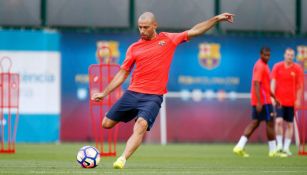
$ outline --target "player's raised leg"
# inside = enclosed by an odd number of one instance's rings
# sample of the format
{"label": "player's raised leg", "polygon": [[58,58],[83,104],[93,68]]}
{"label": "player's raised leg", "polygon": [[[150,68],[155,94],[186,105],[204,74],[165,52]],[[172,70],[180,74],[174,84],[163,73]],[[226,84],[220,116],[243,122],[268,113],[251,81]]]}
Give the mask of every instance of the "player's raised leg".
{"label": "player's raised leg", "polygon": [[146,120],[141,117],[139,117],[136,122],[134,126],[133,133],[128,140],[124,151],[122,155],[114,162],[113,167],[117,169],[121,169],[123,168],[125,164],[127,159],[132,155],[141,144],[144,136],[148,127],[148,124]]}

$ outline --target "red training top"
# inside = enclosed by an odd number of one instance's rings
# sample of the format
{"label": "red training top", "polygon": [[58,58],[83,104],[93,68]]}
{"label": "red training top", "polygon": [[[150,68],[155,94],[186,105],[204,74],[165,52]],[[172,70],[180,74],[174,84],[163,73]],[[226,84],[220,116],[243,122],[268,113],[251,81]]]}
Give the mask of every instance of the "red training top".
{"label": "red training top", "polygon": [[290,67],[286,67],[284,60],[280,62],[276,63],[273,68],[272,75],[272,79],[276,79],[275,95],[276,97],[283,106],[294,106],[294,102],[295,104],[297,90],[303,86],[303,81],[304,77],[302,68],[296,63],[292,64]]}
{"label": "red training top", "polygon": [[167,89],[168,75],[171,63],[176,47],[181,43],[188,40],[188,36],[187,31],[180,33],[168,33],[164,32],[160,33],[153,39],[148,41],[141,39],[130,46],[127,51],[125,60],[121,67],[123,70],[131,71],[135,63],[135,68],[133,72],[131,81],[128,90],[148,94],[154,94],[161,95],[166,93]]}
{"label": "red training top", "polygon": [[267,64],[260,59],[255,63],[253,70],[253,73],[251,91],[251,103],[254,107],[256,105],[258,101],[256,95],[254,86],[254,82],[257,81],[260,83],[260,90],[261,104],[271,104],[270,87],[270,70]]}

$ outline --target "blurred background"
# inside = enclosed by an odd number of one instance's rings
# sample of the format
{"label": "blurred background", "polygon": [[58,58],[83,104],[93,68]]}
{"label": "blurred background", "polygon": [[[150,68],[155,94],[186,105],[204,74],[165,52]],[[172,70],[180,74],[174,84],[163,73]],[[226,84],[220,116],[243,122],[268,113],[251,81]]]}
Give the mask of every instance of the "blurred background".
{"label": "blurred background", "polygon": [[[16,142],[50,142],[93,141],[89,108],[88,67],[92,64],[97,64],[96,50],[101,43],[111,48],[114,58],[114,63],[121,64],[125,58],[126,49],[131,44],[139,39],[137,24],[138,16],[145,11],[152,11],[156,16],[159,26],[159,31],[180,32],[188,29],[197,23],[210,18],[222,12],[228,12],[236,14],[234,24],[220,23],[204,35],[181,45],[177,48],[170,71],[168,87],[169,93],[165,96],[164,113],[166,120],[162,122],[167,142],[234,142],[238,140],[251,117],[250,96],[251,75],[253,66],[259,57],[259,51],[262,46],[268,46],[272,49],[269,65],[272,69],[273,64],[283,59],[284,50],[290,46],[296,51],[297,61],[304,66],[307,58],[307,0],[147,0],[0,0],[0,57],[9,56],[14,61],[10,71],[20,73],[20,115]],[[152,143],[161,143],[161,121],[159,115],[151,132],[147,133],[145,141]],[[120,124],[118,140],[125,141],[132,132],[133,121],[127,124]],[[263,125],[251,138],[251,142],[262,142],[266,140]],[[127,89],[130,79],[124,83],[123,89]]]}

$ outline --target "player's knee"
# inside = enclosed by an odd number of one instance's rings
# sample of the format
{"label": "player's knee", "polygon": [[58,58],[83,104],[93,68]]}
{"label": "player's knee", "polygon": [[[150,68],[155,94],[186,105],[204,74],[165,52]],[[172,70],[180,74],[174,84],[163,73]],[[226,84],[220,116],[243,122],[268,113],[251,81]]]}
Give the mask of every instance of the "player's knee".
{"label": "player's knee", "polygon": [[106,116],[102,122],[102,127],[105,129],[109,129],[113,128],[114,124],[113,125],[111,121],[110,123],[110,121],[106,119]]}
{"label": "player's knee", "polygon": [[141,130],[145,130],[146,132],[148,125],[148,124],[146,120],[142,118],[139,118],[136,123],[137,124],[140,129],[141,127]]}
{"label": "player's knee", "polygon": [[284,123],[283,122],[281,118],[277,118],[275,121],[276,126],[280,126]]}
{"label": "player's knee", "polygon": [[257,120],[256,122],[255,120],[252,124],[252,127],[255,128],[257,128],[259,126],[260,122]]}
{"label": "player's knee", "polygon": [[113,126],[107,123],[102,123],[102,127],[105,129],[111,129]]}
{"label": "player's knee", "polygon": [[293,127],[293,123],[287,122],[286,126],[288,129],[292,129]]}
{"label": "player's knee", "polygon": [[102,127],[105,129],[110,129],[114,126],[111,125],[107,122],[102,122]]}

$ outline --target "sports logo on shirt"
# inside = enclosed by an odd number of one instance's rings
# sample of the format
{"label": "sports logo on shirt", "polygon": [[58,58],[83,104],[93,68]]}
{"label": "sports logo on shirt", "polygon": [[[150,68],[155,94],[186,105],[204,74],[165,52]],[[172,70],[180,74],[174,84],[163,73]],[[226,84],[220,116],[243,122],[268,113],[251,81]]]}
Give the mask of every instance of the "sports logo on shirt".
{"label": "sports logo on shirt", "polygon": [[214,43],[200,43],[199,46],[199,53],[198,55],[199,59],[199,63],[205,68],[209,70],[211,70],[217,67],[220,63],[221,59],[220,48],[220,44]]}
{"label": "sports logo on shirt", "polygon": [[161,42],[160,40],[158,44],[161,46],[163,46],[167,43],[163,40],[161,40]]}
{"label": "sports logo on shirt", "polygon": [[297,60],[301,63],[303,64],[304,70],[305,71],[307,71],[307,46],[298,46],[297,49]]}

